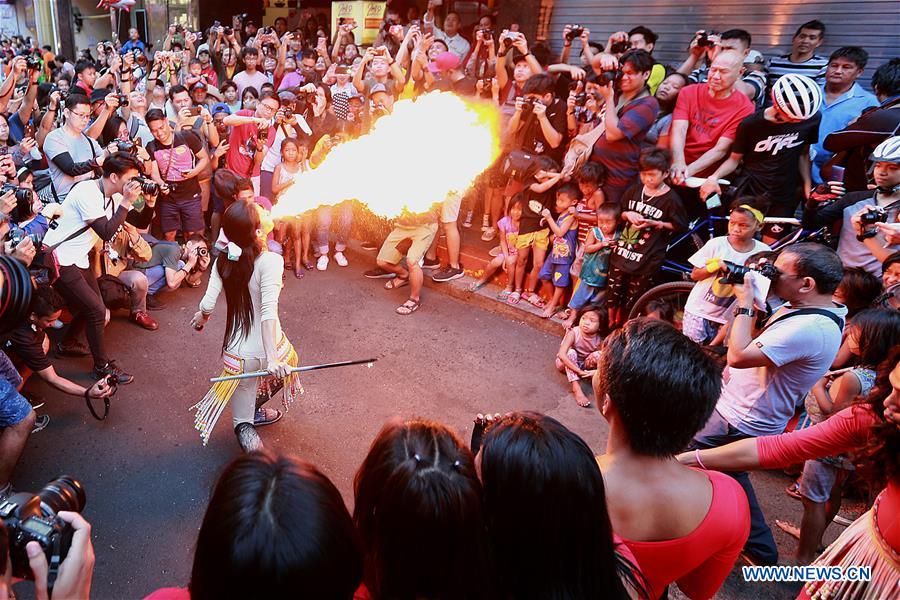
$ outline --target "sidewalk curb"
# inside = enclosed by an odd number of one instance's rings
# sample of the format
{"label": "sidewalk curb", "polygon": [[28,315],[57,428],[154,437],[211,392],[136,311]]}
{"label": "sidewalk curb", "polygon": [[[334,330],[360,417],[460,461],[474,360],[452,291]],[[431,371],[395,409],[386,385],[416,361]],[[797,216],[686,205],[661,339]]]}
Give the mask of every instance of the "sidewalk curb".
{"label": "sidewalk curb", "polygon": [[[424,287],[466,302],[489,312],[503,316],[511,320],[531,327],[542,332],[561,337],[564,332],[562,324],[558,321],[543,318],[539,316],[539,310],[523,300],[517,305],[512,305],[496,299],[496,294],[500,291],[500,287],[492,283],[475,292],[468,291],[468,285],[476,280],[467,272],[464,277],[445,283],[440,283],[433,281],[426,270],[425,283]],[[375,253],[363,249],[358,241],[354,240],[349,243],[345,253],[350,255],[356,260],[367,265],[375,266]]]}

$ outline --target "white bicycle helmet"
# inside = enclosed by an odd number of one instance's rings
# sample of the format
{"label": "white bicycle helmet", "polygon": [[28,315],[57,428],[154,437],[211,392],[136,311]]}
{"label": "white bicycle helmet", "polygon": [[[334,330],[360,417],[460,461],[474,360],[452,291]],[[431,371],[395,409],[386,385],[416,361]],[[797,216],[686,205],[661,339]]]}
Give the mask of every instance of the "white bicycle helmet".
{"label": "white bicycle helmet", "polygon": [[900,163],[900,136],[895,136],[887,139],[877,146],[870,157],[871,161],[876,162]]}
{"label": "white bicycle helmet", "polygon": [[774,84],[772,90],[773,101],[781,110],[795,119],[806,120],[816,114],[822,105],[822,93],[817,83],[811,78],[795,74],[788,74],[779,78]]}

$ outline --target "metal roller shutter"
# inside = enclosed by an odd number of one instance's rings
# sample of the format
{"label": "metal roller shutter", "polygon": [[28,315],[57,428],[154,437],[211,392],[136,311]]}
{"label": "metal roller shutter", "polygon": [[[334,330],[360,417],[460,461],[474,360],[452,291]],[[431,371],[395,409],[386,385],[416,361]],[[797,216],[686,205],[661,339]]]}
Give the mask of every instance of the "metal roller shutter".
{"label": "metal roller shutter", "polygon": [[[661,63],[678,65],[684,59],[687,46],[694,32],[700,29],[721,30],[739,28],[747,30],[753,37],[753,48],[767,56],[790,51],[791,39],[797,27],[805,21],[820,19],[828,28],[825,42],[816,52],[826,57],[839,46],[860,45],[870,54],[869,63],[860,83],[869,89],[871,76],[875,69],[892,58],[900,56],[900,3],[895,0],[790,0],[749,2],[736,0],[686,4],[671,0],[645,0],[638,2],[599,0],[555,0],[551,19],[550,43],[558,57],[562,47],[562,30],[565,24],[577,23],[590,28],[592,40],[604,44],[612,32],[644,24],[660,36],[653,55]],[[570,62],[578,64],[577,43]]]}

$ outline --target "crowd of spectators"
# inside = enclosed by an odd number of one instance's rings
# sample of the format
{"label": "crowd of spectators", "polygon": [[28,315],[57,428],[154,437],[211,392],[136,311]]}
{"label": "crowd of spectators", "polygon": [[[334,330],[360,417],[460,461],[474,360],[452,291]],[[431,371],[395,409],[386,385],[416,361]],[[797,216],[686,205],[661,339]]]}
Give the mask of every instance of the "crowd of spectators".
{"label": "crowd of spectators", "polygon": [[[31,407],[42,400],[22,390],[34,375],[62,393],[99,401],[136,378],[108,350],[105,325],[120,311],[146,332],[160,329],[150,312],[166,309],[166,295],[203,284],[213,262],[230,252],[221,217],[235,201],[258,204],[268,248],[298,280],[347,262],[351,234],[379,254],[366,278],[385,279],[385,290],[410,287],[396,314],[411,315],[421,307],[424,277],[443,283],[462,277],[460,230],[482,223],[482,241],[499,243],[474,292],[500,273],[498,301],[531,304],[565,331],[556,360],[580,406],[597,405],[611,429],[606,452],[597,461],[584,441],[549,416],[524,412],[478,418],[470,449],[445,425],[424,420],[390,422],[379,433],[355,478],[352,514],[329,479],[308,462],[266,451],[245,454],[228,465],[217,483],[198,536],[190,582],[150,594],[156,600],[240,595],[278,597],[299,590],[322,598],[660,598],[673,582],[692,599],[714,596],[739,557],[753,564],[776,564],[779,553],[746,471],[806,461],[795,491],[805,508],[795,562],[839,565],[855,543],[881,543],[894,557],[868,557],[874,570],[897,567],[900,316],[900,57],[876,66],[869,92],[860,81],[869,54],[856,45],[817,55],[828,31],[820,20],[798,26],[789,53],[764,57],[745,30],[696,31],[682,64],[661,64],[652,55],[659,36],[644,25],[613,33],[598,44],[584,26],[565,26],[562,56],[486,16],[470,25],[432,0],[423,15],[401,15],[389,8],[377,41],[366,49],[355,44],[353,20],[340,20],[335,32],[313,17],[293,32],[281,18],[266,28],[238,18],[197,33],[172,24],[160,49],[151,49],[133,29],[125,43],[115,40],[66,58],[30,39],[3,39],[0,93],[0,270],[3,350],[0,354],[0,503],[11,494],[13,470],[29,438],[50,423]],[[451,92],[495,107],[500,116],[501,156],[463,193],[437,198],[431,211],[375,226],[349,201],[274,221],[266,217],[298,175],[321,165],[335,146],[365,134],[399,102],[435,91]],[[684,307],[652,302],[642,318],[628,319],[632,306],[661,276],[672,238],[709,215],[727,218],[727,225],[688,258],[694,286]],[[869,534],[854,526],[817,560],[821,538],[859,461],[878,467],[864,473],[879,494]],[[56,581],[54,597],[88,597],[93,563],[89,525],[79,514],[62,513],[76,537]],[[51,358],[91,357],[93,385],[85,387],[58,374]],[[33,289],[19,321],[11,321],[12,280],[23,271]],[[44,555],[31,543],[27,554],[41,593],[46,594]],[[782,246],[792,219],[806,230],[833,234]],[[856,597],[820,581],[805,591],[811,597]],[[446,238],[448,263],[436,259],[440,235]],[[59,342],[52,347],[46,330],[65,328]],[[728,281],[736,263],[754,270]]]}

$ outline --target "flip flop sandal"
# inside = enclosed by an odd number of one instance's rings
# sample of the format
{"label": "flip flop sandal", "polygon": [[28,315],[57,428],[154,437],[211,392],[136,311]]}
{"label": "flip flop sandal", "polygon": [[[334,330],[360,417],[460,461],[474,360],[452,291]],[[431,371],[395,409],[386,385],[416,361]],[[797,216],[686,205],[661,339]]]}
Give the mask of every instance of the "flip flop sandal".
{"label": "flip flop sandal", "polygon": [[591,400],[586,403],[581,403],[580,401],[576,401],[577,405],[583,408],[591,408],[592,404]]}
{"label": "flip flop sandal", "polygon": [[473,292],[475,292],[487,285],[487,282],[479,282],[475,281],[477,282],[473,282],[467,287],[468,291]]}
{"label": "flip flop sandal", "polygon": [[527,297],[523,294],[522,298],[526,300],[530,304],[536,308],[542,309],[546,307],[545,303],[538,294],[534,293],[530,293]]}
{"label": "flip flop sandal", "polygon": [[400,278],[398,277],[387,281],[384,285],[384,289],[389,290],[398,289],[407,285],[409,285],[409,278]]}
{"label": "flip flop sandal", "polygon": [[513,292],[505,289],[499,292],[496,297],[497,299],[502,301],[506,300],[510,297]]}
{"label": "flip flop sandal", "polygon": [[254,418],[254,426],[263,426],[272,424],[280,420],[283,415],[282,411],[272,408],[262,407],[257,409]]}
{"label": "flip flop sandal", "polygon": [[312,262],[306,261],[304,262],[303,263],[303,268],[307,270],[307,271],[311,271],[315,268]]}
{"label": "flip flop sandal", "polygon": [[296,279],[302,279],[305,275],[305,274],[302,269],[299,268],[294,270],[294,274]]}
{"label": "flip flop sandal", "polygon": [[800,493],[800,487],[799,482],[794,482],[784,490],[788,495],[798,500],[802,500],[802,497]]}
{"label": "flip flop sandal", "polygon": [[521,298],[521,292],[517,291],[510,293],[507,299],[507,303],[512,304],[510,305],[515,305],[519,303]]}
{"label": "flip flop sandal", "polygon": [[402,305],[398,307],[395,311],[397,314],[405,316],[410,315],[418,310],[421,302],[409,299]]}

